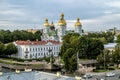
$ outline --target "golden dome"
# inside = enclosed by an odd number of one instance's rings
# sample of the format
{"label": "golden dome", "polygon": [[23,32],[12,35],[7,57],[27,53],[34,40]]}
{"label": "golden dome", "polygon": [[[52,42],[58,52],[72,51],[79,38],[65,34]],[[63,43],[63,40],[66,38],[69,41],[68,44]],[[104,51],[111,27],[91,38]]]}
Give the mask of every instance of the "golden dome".
{"label": "golden dome", "polygon": [[60,17],[60,19],[58,23],[58,26],[65,26],[66,25],[66,21],[64,19],[64,14],[62,13]]}
{"label": "golden dome", "polygon": [[50,26],[47,18],[44,23],[44,26],[49,27]]}
{"label": "golden dome", "polygon": [[75,22],[75,26],[82,26],[82,25],[79,21],[80,19],[78,17],[76,24]]}
{"label": "golden dome", "polygon": [[54,27],[54,23],[52,22],[50,26],[53,27]]}

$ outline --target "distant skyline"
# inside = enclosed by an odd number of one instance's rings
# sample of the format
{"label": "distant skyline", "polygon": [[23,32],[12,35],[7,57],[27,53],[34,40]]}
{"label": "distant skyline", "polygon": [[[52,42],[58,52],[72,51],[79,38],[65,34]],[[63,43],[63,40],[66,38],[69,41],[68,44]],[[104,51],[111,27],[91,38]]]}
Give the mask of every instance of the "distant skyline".
{"label": "distant skyline", "polygon": [[117,29],[120,29],[120,0],[98,0],[100,1],[94,0],[0,0],[0,29],[7,29],[11,30],[22,29],[39,29],[43,28],[43,24],[45,19],[48,18],[48,19],[50,23],[53,21],[57,27],[57,23],[59,19],[61,13],[63,13],[65,14],[65,18],[67,22],[67,29],[74,29],[74,24],[77,18],[79,17],[81,22],[83,26],[81,27],[86,31],[102,31],[115,27],[117,27]]}

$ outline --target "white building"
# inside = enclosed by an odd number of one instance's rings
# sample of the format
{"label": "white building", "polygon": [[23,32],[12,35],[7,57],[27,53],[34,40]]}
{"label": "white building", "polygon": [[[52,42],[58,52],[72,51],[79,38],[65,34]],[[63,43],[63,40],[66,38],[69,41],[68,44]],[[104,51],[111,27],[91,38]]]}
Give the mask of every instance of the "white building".
{"label": "white building", "polygon": [[17,58],[28,59],[34,59],[35,57],[35,59],[39,58],[48,57],[52,56],[57,57],[60,51],[60,50],[62,43],[61,43],[58,41],[17,41],[13,43],[17,46],[18,50],[18,53],[16,55]]}

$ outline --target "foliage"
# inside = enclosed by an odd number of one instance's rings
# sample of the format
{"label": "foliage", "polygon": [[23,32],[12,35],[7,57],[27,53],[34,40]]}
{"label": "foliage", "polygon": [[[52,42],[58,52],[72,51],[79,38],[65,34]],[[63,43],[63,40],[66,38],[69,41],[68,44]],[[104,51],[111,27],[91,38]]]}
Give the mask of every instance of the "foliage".
{"label": "foliage", "polygon": [[117,37],[117,43],[120,43],[120,33]]}
{"label": "foliage", "polygon": [[104,50],[103,43],[98,39],[89,38],[85,36],[80,36],[79,34],[75,33],[70,33],[66,35],[63,37],[63,45],[61,47],[60,55],[63,60],[65,64],[65,69],[71,72],[74,72],[77,68],[77,59],[76,61],[77,54],[76,56],[77,52],[79,53],[78,56],[79,58],[84,59],[96,59],[96,57],[102,52],[103,48]]}
{"label": "foliage", "polygon": [[67,71],[74,72],[75,71],[77,67],[77,63],[76,56],[74,52],[74,49],[70,48],[68,49],[66,49],[68,50],[64,53],[63,58],[65,64],[65,68]]}
{"label": "foliage", "polygon": [[108,31],[108,32],[95,33],[88,33],[88,35],[84,35],[89,38],[94,38],[98,39],[105,44],[108,43],[110,43],[114,41],[114,34],[113,33]]}
{"label": "foliage", "polygon": [[6,44],[4,52],[7,56],[8,55],[16,54],[18,50],[17,51],[17,47],[12,43],[8,43],[10,44]]}
{"label": "foliage", "polygon": [[4,47],[4,45],[1,41],[0,43],[0,55],[3,55]]}
{"label": "foliage", "polygon": [[31,41],[39,39],[37,40],[41,40],[41,35],[43,34],[39,31],[38,31],[35,33],[28,32],[24,30],[16,30],[12,32],[8,30],[0,30],[0,41],[3,43],[7,43],[12,42],[18,40],[31,40]]}
{"label": "foliage", "polygon": [[114,63],[116,63],[118,66],[120,63],[120,44],[119,44],[115,47],[115,51],[113,55],[113,59]]}
{"label": "foliage", "polygon": [[108,68],[110,64],[114,63],[113,62],[113,58],[112,60],[113,54],[108,50],[107,49],[103,50],[103,54],[102,52],[99,56],[98,54],[97,60],[99,64],[100,65],[104,67],[104,68]]}

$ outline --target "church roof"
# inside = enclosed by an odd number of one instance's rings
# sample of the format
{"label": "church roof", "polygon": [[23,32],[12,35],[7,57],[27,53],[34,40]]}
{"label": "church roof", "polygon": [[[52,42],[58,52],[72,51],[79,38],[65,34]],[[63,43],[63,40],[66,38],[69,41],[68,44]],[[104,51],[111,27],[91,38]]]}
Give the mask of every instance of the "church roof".
{"label": "church roof", "polygon": [[60,17],[60,19],[58,23],[59,26],[66,26],[66,22],[64,18],[64,14],[62,13]]}
{"label": "church roof", "polygon": [[82,25],[79,20],[80,20],[78,17],[76,24],[75,22],[75,26],[82,26]]}
{"label": "church roof", "polygon": [[63,44],[61,42],[57,41],[50,40],[46,41],[31,41],[27,40],[29,41],[16,41],[15,43],[18,45],[45,45],[50,42],[50,43],[55,44]]}
{"label": "church roof", "polygon": [[45,28],[46,27],[49,27],[50,25],[48,21],[48,19],[46,19],[44,23]]}

